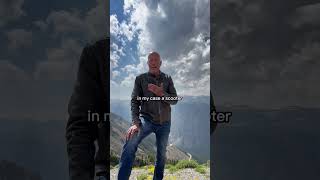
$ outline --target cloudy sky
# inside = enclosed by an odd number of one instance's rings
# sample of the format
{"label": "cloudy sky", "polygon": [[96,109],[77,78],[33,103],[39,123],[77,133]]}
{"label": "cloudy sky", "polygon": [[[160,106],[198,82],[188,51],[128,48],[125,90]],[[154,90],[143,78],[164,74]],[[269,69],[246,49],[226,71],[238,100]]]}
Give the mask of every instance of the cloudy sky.
{"label": "cloudy sky", "polygon": [[319,82],[320,72],[320,1],[318,0],[267,0],[214,0],[211,7],[212,14],[211,19],[212,34],[214,41],[214,56],[211,68],[212,69],[211,84],[216,104],[221,105],[245,105],[253,107],[270,108],[275,108],[291,106],[312,107],[320,108],[320,86]]}
{"label": "cloudy sky", "polygon": [[[180,94],[195,95],[206,95],[208,90],[208,64],[209,10],[208,1],[198,0],[168,1],[150,1],[146,4],[133,1],[111,1],[110,14],[106,1],[81,1],[71,0],[67,1],[15,0],[10,1],[0,0],[0,118],[30,118],[43,120],[52,119],[65,120],[67,103],[72,90],[79,57],[83,47],[89,42],[108,36],[109,13],[111,23],[110,29],[112,40],[112,91],[114,96],[122,99],[121,95],[130,95],[134,76],[146,70],[146,54],[152,49],[160,52],[164,62],[163,71],[171,74]],[[318,82],[320,75],[320,39],[319,0],[267,0],[215,0],[211,5],[211,33],[214,57],[210,63],[211,77],[211,85],[216,104],[228,105],[244,105],[268,108],[292,106],[313,107],[320,107],[320,86]],[[191,87],[198,85],[196,89]]]}
{"label": "cloudy sky", "polygon": [[175,84],[177,91],[180,96],[190,95],[194,96],[209,95],[210,81],[210,65],[209,61],[210,53],[210,8],[208,0],[185,0],[181,1],[161,0],[152,0],[148,1],[134,0],[110,0],[110,24],[111,46],[111,94],[113,99],[129,99],[131,94],[135,76],[142,73],[147,72],[147,56],[150,51],[158,51],[163,61],[161,69],[162,71],[171,75]]}
{"label": "cloudy sky", "polygon": [[43,120],[66,120],[66,115],[67,105],[73,86],[81,51],[86,44],[104,38],[109,34],[107,12],[108,7],[106,1],[78,1],[74,0],[66,1],[16,0],[9,1],[5,0],[0,0],[0,95],[0,118],[17,119],[24,119],[29,118]]}

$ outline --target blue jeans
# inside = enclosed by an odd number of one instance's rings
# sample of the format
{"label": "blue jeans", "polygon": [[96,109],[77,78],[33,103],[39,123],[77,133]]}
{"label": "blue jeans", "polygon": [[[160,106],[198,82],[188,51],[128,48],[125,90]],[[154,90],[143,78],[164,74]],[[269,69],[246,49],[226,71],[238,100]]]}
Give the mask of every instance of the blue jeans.
{"label": "blue jeans", "polygon": [[166,148],[168,141],[170,130],[171,123],[169,120],[161,125],[155,124],[148,120],[144,118],[140,131],[124,144],[120,160],[118,176],[118,180],[128,180],[131,173],[133,163],[135,158],[135,154],[137,150],[138,146],[143,139],[152,133],[155,133],[156,137],[157,154],[156,157],[155,167],[153,180],[163,180],[164,169],[166,157]]}

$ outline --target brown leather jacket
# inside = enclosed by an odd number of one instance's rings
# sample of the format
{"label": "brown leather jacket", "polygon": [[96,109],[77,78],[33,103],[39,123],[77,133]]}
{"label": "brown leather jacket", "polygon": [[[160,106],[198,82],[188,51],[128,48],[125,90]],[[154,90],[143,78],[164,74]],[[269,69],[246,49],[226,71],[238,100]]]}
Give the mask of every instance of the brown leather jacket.
{"label": "brown leather jacket", "polygon": [[[134,124],[138,124],[142,122],[139,118],[139,115],[148,119],[157,124],[161,124],[164,122],[171,120],[171,109],[170,105],[174,105],[177,104],[177,94],[171,77],[163,72],[160,72],[160,75],[156,77],[156,76],[148,72],[140,75],[136,77],[134,86],[131,98],[131,104],[132,120]],[[151,83],[160,86],[161,83],[163,83],[164,95],[163,97],[156,96],[155,94],[148,90],[148,84]],[[157,98],[161,100],[153,100]],[[143,99],[144,97],[149,99]]]}

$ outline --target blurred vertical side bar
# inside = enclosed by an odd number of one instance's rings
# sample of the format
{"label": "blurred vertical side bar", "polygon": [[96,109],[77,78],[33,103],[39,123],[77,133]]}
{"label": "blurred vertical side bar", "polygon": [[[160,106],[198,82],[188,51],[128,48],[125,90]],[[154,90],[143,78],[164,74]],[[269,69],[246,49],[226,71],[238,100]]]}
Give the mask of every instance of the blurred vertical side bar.
{"label": "blurred vertical side bar", "polygon": [[214,179],[214,155],[213,147],[214,137],[214,131],[216,130],[217,124],[217,123],[213,121],[213,119],[212,112],[216,110],[215,108],[213,92],[213,80],[214,74],[213,76],[214,69],[213,65],[214,55],[214,31],[214,26],[213,9],[213,5],[214,5],[213,1],[210,1],[210,179]]}

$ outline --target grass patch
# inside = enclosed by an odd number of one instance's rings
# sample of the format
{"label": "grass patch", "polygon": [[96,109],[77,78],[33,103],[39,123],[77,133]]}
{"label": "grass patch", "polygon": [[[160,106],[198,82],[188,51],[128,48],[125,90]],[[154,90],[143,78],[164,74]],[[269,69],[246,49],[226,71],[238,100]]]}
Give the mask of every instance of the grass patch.
{"label": "grass patch", "polygon": [[166,164],[165,167],[165,169],[169,169],[175,165],[170,164]]}
{"label": "grass patch", "polygon": [[201,174],[205,174],[206,172],[206,170],[204,166],[199,165],[199,167],[198,165],[195,169],[195,171],[200,173]]}
{"label": "grass patch", "polygon": [[195,169],[195,171],[200,173],[202,174],[206,174],[206,170],[207,164],[200,165],[197,161],[193,160],[181,160],[175,165],[169,164],[164,168],[168,169],[171,174],[176,172],[182,169],[190,168]]}
{"label": "grass patch", "polygon": [[175,165],[170,164],[166,164],[165,167],[165,169],[168,169],[170,173],[174,173],[174,172],[178,171],[178,170]]}
{"label": "grass patch", "polygon": [[174,173],[178,171],[179,169],[177,167],[173,166],[172,165],[169,169],[170,174],[171,173]]}
{"label": "grass patch", "polygon": [[119,157],[114,153],[110,153],[110,165],[114,166],[118,164],[119,162]]}
{"label": "grass patch", "polygon": [[180,161],[175,165],[177,169],[193,168],[195,168],[199,166],[199,164],[194,160],[189,160],[191,161],[187,160],[182,160]]}
{"label": "grass patch", "polygon": [[154,173],[154,169],[156,168],[152,165],[147,168],[148,174],[153,175]]}
{"label": "grass patch", "polygon": [[164,180],[179,180],[177,176],[171,175],[167,175],[169,176],[164,177]]}
{"label": "grass patch", "polygon": [[[201,174],[206,174],[208,166],[209,163],[200,164],[195,160],[179,160],[175,165],[173,164],[166,164],[165,167],[169,172],[171,174],[172,174],[182,169],[191,168],[195,170],[197,172]],[[147,173],[145,174],[143,174],[137,177],[137,180],[149,180],[151,177],[151,180],[154,173],[155,166],[153,165],[147,165],[145,166],[136,166],[132,168],[135,169],[143,169],[147,171]],[[118,165],[117,165],[113,167],[114,168],[118,168]],[[112,166],[110,167],[112,168]],[[173,178],[174,180],[174,177]]]}
{"label": "grass patch", "polygon": [[138,180],[147,180],[148,179],[148,175],[146,174],[142,174],[138,176],[137,179]]}
{"label": "grass patch", "polygon": [[170,173],[174,173],[182,169],[189,168],[195,168],[199,166],[199,164],[194,160],[181,160],[175,165],[171,165],[173,164],[166,165],[166,169],[168,169]]}

